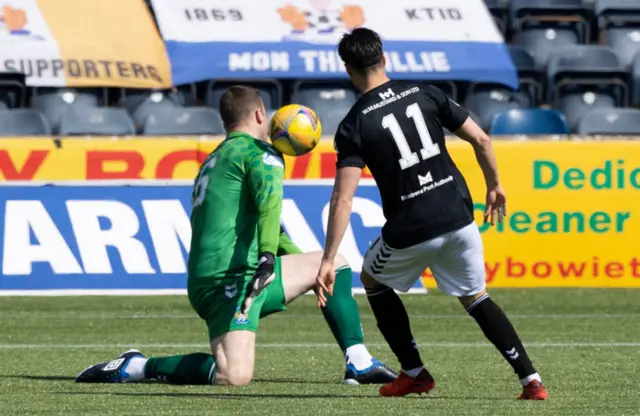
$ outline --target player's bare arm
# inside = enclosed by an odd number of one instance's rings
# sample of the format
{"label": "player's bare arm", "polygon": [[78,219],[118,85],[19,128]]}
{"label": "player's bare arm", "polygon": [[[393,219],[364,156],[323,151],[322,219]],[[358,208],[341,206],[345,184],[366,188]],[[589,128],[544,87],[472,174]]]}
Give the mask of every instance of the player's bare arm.
{"label": "player's bare arm", "polygon": [[340,167],[337,172],[331,199],[330,204],[325,249],[317,278],[317,293],[319,306],[325,306],[327,301],[325,292],[332,296],[335,279],[334,260],[337,254],[338,249],[350,220],[353,197],[359,181],[362,171],[361,167]]}
{"label": "player's bare arm", "polygon": [[490,222],[491,225],[495,225],[496,221],[501,223],[506,214],[506,198],[505,193],[499,181],[497,163],[491,140],[489,136],[479,127],[471,117],[468,117],[464,124],[454,133],[459,137],[472,145],[475,152],[476,158],[483,172],[487,188],[486,207],[484,214],[484,223]]}

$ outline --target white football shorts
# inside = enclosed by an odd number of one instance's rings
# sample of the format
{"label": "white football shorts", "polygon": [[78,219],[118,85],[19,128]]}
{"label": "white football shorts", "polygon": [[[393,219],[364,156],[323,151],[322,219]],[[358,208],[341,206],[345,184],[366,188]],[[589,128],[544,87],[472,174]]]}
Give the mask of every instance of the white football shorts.
{"label": "white football shorts", "polygon": [[380,236],[372,243],[364,258],[363,269],[378,282],[401,292],[407,292],[420,277],[426,268],[430,268],[439,289],[449,295],[458,297],[475,295],[486,288],[483,245],[479,230],[474,222],[467,226],[432,239],[404,249],[395,249],[388,246]]}

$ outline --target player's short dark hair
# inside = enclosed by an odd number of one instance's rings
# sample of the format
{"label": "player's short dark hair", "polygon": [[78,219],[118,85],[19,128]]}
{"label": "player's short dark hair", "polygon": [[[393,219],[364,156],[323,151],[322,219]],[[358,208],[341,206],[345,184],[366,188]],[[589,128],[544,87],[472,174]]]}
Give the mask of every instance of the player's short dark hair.
{"label": "player's short dark hair", "polygon": [[381,38],[375,31],[365,28],[356,28],[351,33],[343,35],[338,46],[338,52],[344,63],[354,70],[361,73],[365,73],[379,66],[383,60],[383,50]]}
{"label": "player's short dark hair", "polygon": [[224,127],[228,130],[241,123],[251,116],[256,107],[260,106],[264,106],[263,102],[258,92],[258,90],[252,87],[241,85],[235,85],[226,90],[220,99],[219,108]]}

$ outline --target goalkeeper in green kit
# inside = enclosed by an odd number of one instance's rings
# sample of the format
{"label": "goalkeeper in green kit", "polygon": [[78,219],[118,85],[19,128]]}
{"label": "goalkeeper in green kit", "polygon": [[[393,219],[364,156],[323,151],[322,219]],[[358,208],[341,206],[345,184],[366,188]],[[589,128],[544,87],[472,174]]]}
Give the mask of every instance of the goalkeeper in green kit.
{"label": "goalkeeper in green kit", "polygon": [[[315,279],[322,257],[322,251],[302,254],[279,226],[283,193],[284,162],[280,154],[267,141],[268,123],[263,102],[255,89],[236,85],[225,92],[220,101],[220,111],[228,136],[205,160],[195,180],[192,197],[192,237],[188,265],[188,294],[191,305],[208,326],[212,354],[198,353],[168,357],[146,358],[137,350],[129,350],[113,360],[89,367],[76,377],[76,382],[132,382],[154,379],[175,384],[212,384],[245,385],[252,380],[254,370],[256,335],[260,318],[286,309],[286,305],[299,296],[315,288]],[[345,259],[339,255],[336,260],[336,280],[333,292],[322,312],[346,360],[345,384],[381,384],[394,380],[397,374],[371,356],[364,344],[357,304],[352,296],[352,271]]]}

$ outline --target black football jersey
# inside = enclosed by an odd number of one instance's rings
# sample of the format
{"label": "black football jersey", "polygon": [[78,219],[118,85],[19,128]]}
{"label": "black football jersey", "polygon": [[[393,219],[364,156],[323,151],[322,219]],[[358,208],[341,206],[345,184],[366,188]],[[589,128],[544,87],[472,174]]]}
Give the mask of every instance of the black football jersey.
{"label": "black football jersey", "polygon": [[351,166],[362,168],[368,166],[378,186],[386,219],[382,232],[385,242],[395,248],[405,248],[466,226],[473,221],[473,203],[466,182],[447,151],[443,127],[453,131],[461,127],[469,115],[467,111],[451,100],[438,88],[413,82],[389,81],[366,93],[358,100],[341,123],[335,137],[338,168]]}

